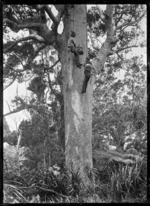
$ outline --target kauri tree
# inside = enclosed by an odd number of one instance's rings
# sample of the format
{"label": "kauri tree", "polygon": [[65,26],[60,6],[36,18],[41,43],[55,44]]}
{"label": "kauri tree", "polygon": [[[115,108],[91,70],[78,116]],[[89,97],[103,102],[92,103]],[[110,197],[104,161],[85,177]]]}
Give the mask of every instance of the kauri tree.
{"label": "kauri tree", "polygon": [[[92,104],[93,88],[96,76],[100,74],[104,69],[105,62],[110,58],[118,55],[122,62],[124,57],[121,52],[140,45],[133,41],[140,33],[139,22],[146,14],[144,5],[107,5],[104,13],[101,9],[99,4],[87,14],[87,9],[86,5],[80,5],[68,4],[66,5],[39,5],[4,5],[3,10],[4,40],[4,83],[9,85],[17,79],[20,80],[25,73],[33,71],[37,65],[35,58],[39,55],[40,57],[42,51],[46,49],[57,51],[58,59],[61,65],[63,96],[65,131],[65,155],[67,167],[72,167],[76,170],[86,167],[93,168],[92,155]],[[11,30],[15,34],[22,31],[28,35],[8,38],[8,34]],[[101,35],[105,37],[105,42],[101,45],[97,44],[95,40]],[[88,34],[92,44],[92,51],[87,49]],[[62,25],[63,31],[59,32],[59,25]],[[43,83],[40,91],[44,91],[45,87]]]}

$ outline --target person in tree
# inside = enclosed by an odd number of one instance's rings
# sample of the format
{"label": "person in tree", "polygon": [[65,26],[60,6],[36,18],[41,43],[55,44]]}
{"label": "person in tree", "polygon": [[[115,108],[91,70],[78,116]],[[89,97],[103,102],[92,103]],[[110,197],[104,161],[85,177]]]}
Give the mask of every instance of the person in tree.
{"label": "person in tree", "polygon": [[71,31],[71,36],[68,41],[68,52],[70,52],[74,53],[74,54],[76,58],[76,63],[78,68],[81,68],[83,64],[82,64],[80,60],[80,56],[78,55],[83,55],[84,52],[81,46],[79,46],[81,45],[77,46],[76,37],[76,33],[73,31]]}
{"label": "person in tree", "polygon": [[92,65],[89,59],[90,58],[87,58],[84,69],[84,73],[85,75],[82,88],[82,93],[86,93],[87,85],[89,80],[91,76],[92,68],[93,70]]}

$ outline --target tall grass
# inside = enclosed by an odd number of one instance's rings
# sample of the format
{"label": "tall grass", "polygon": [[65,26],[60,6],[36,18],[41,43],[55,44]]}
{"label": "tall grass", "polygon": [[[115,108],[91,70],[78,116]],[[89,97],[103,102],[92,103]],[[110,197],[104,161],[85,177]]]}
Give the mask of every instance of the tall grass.
{"label": "tall grass", "polygon": [[111,202],[115,201],[120,202],[143,202],[146,200],[147,182],[146,178],[147,176],[146,172],[147,168],[146,161],[141,160],[134,163],[136,164],[125,164],[113,161],[109,162],[101,169],[96,168],[92,170],[87,170],[85,174],[83,171],[78,171],[70,170],[66,168],[61,168],[56,172],[53,167],[51,170],[37,169],[31,170],[25,169],[21,171],[20,176],[12,175],[11,176],[4,174],[4,203],[47,203],[62,202],[69,203],[100,202]]}

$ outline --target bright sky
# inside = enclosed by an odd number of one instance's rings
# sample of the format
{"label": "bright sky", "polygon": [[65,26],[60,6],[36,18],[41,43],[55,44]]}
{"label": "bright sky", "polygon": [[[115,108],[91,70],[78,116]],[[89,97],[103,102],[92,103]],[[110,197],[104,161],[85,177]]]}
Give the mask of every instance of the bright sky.
{"label": "bright sky", "polygon": [[[26,86],[25,83],[19,84],[16,82],[15,81],[12,85],[5,90],[4,89],[3,102],[3,110],[4,114],[8,113],[9,111],[8,103],[10,107],[12,110],[11,105],[11,100],[14,99],[14,98],[17,93],[17,88],[18,90],[18,96],[28,96],[30,92],[26,88],[27,84]],[[17,130],[20,123],[23,119],[28,119],[30,118],[30,114],[25,110],[24,110],[17,113],[6,116],[6,120],[9,126],[11,131],[16,130]]]}
{"label": "bright sky", "polygon": [[[18,95],[21,96],[28,96],[30,92],[26,88],[26,87],[28,83],[26,81],[26,86],[25,83],[19,84],[16,82],[14,82],[8,89],[4,90],[3,102],[4,108],[3,107],[4,114],[8,113],[9,111],[9,109],[7,104],[8,103],[10,107],[11,105],[11,101],[14,97],[16,95],[17,89],[18,87]],[[24,111],[18,112],[18,113],[7,116],[6,115],[6,120],[9,126],[11,131],[16,130],[17,130],[18,127],[20,123],[23,119],[29,119],[30,117],[29,113],[25,110]],[[147,48],[133,48],[132,52],[133,53],[129,55],[143,55],[143,60],[146,65],[147,60],[146,49]],[[141,23],[142,30],[144,30],[145,32],[145,38],[146,40],[146,29],[147,22],[146,24],[146,19],[143,19]],[[101,5],[101,9],[104,10],[106,7],[106,5]],[[91,4],[92,5],[87,5],[87,8],[89,8],[92,6],[94,6],[94,3],[93,5]],[[20,34],[19,33],[18,31],[18,36],[21,34],[22,37],[23,35],[22,31]],[[7,100],[7,103],[6,102]]]}

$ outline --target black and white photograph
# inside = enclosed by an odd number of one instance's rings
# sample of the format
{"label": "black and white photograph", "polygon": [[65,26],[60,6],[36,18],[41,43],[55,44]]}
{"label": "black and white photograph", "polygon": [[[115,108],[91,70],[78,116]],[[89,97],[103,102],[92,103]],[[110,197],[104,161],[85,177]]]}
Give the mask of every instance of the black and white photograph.
{"label": "black and white photograph", "polygon": [[95,4],[83,4],[43,4],[39,4],[2,4],[2,42],[3,98],[3,134],[2,147],[3,159],[2,182],[3,204],[42,203],[122,203],[147,203],[148,178],[147,149],[147,89],[148,72],[147,67],[147,13],[148,5],[143,3],[137,4]]}

